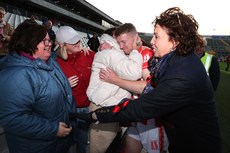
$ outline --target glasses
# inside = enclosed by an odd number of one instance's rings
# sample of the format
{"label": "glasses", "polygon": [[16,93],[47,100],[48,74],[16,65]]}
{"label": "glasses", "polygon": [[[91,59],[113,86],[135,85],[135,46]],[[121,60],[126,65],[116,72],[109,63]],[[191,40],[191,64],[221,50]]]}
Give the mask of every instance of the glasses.
{"label": "glasses", "polygon": [[50,44],[51,42],[52,44],[52,40],[48,39],[43,39],[43,40],[45,46],[49,46]]}

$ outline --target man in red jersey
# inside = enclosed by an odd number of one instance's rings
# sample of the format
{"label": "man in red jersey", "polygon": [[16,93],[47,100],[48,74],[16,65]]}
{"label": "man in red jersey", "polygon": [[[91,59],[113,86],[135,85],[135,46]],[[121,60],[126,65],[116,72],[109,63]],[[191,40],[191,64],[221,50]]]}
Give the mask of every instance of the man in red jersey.
{"label": "man in red jersey", "polygon": [[227,64],[226,71],[228,71],[230,64],[230,55],[226,57],[226,62]]}
{"label": "man in red jersey", "polygon": [[[168,146],[168,142],[167,137],[164,131],[163,126],[157,127],[154,119],[152,119],[142,122],[138,122],[135,127],[132,126],[128,128],[127,132],[128,134],[126,138],[125,148],[125,152],[140,153],[143,147],[148,153],[159,153],[167,150]],[[153,56],[154,54],[153,50],[145,46],[142,46],[142,42],[140,41],[138,52],[142,54],[143,59],[142,74],[142,79],[137,81],[126,80],[118,77],[111,69],[107,68],[107,72],[101,69],[100,75],[100,79],[107,82],[117,85],[129,91],[134,93],[132,98],[137,98],[139,93],[140,95],[146,85],[147,78],[150,77],[150,73],[148,69],[148,62],[149,58]],[[125,23],[116,28],[115,35],[121,50],[122,49],[126,54],[133,50],[133,46],[134,38],[139,36],[136,29],[131,23]]]}

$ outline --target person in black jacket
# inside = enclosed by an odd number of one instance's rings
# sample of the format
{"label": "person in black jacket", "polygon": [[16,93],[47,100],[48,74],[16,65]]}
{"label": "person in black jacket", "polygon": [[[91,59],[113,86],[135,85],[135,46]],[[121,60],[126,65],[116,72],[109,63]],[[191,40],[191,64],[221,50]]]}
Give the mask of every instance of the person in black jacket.
{"label": "person in black jacket", "polygon": [[153,37],[151,41],[152,46],[155,52],[155,57],[150,58],[149,63],[149,69],[151,74],[151,78],[139,98],[134,100],[128,99],[123,99],[118,105],[109,107],[104,107],[88,114],[75,114],[77,117],[86,119],[90,122],[97,121],[101,123],[125,121],[142,121],[156,117],[160,118],[164,127],[169,140],[169,152],[172,153],[205,153],[203,152],[221,153],[221,138],[214,98],[214,91],[210,80],[207,75],[204,67],[199,57],[194,52],[197,50],[201,50],[204,44],[202,37],[198,33],[198,24],[192,15],[187,15],[178,7],[170,8],[164,12],[153,21],[154,27],[155,27]]}
{"label": "person in black jacket", "polygon": [[95,33],[94,32],[93,37],[90,38],[87,43],[91,50],[95,52],[99,51],[98,50],[99,45],[100,45],[99,41],[97,37],[97,33]]}
{"label": "person in black jacket", "polygon": [[53,24],[51,20],[47,20],[49,21],[46,21],[45,26],[46,29],[52,42],[50,43],[52,43],[52,47],[51,49],[53,52],[56,45],[56,35],[54,31],[52,30],[52,26]]}
{"label": "person in black jacket", "polygon": [[209,50],[205,48],[209,48],[207,46],[207,41],[204,37],[203,39],[204,41],[204,45],[203,49],[196,51],[195,52],[200,58],[206,70],[207,74],[209,77],[211,81],[214,91],[216,91],[217,88],[219,83],[220,77],[220,70],[218,61],[216,57],[215,56],[208,53],[205,51],[209,51]]}

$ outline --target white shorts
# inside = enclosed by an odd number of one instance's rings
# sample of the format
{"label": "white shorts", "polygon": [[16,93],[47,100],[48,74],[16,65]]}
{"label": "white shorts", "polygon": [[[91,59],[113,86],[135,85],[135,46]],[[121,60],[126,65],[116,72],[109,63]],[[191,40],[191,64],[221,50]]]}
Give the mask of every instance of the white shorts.
{"label": "white shorts", "polygon": [[167,151],[168,149],[168,145],[169,145],[167,137],[165,131],[163,127],[156,127],[155,124],[155,120],[153,119],[149,119],[151,120],[147,120],[147,125],[144,124],[140,122],[138,122],[136,127],[129,127],[127,131],[128,136],[129,136],[138,141],[140,141],[144,149],[149,153],[160,153],[160,147],[159,143],[160,139],[159,140],[160,133],[162,133],[164,140],[163,147],[163,151]]}

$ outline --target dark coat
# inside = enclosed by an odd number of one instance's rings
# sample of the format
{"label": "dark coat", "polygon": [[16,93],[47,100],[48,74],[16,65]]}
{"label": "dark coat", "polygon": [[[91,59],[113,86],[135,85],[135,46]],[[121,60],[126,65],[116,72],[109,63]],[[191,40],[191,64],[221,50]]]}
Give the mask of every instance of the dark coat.
{"label": "dark coat", "polygon": [[[215,92],[217,88],[219,83],[220,77],[220,70],[218,61],[216,57],[214,56],[212,56],[211,64],[210,66],[209,73],[209,77],[211,81],[212,85],[214,89]],[[205,51],[200,57],[201,58],[205,55]]]}
{"label": "dark coat", "polygon": [[128,103],[127,107],[114,115],[111,112],[114,107],[107,107],[97,110],[96,114],[98,119],[101,123],[123,121],[142,121],[160,116],[163,120],[163,124],[165,128],[170,143],[169,150],[170,153],[202,153],[206,152],[213,153],[221,153],[221,140],[215,104],[213,97],[214,95],[214,91],[210,80],[207,75],[203,65],[196,54],[192,53],[190,55],[184,56],[179,56],[175,54],[169,59],[168,67],[163,75],[159,80],[158,87],[146,94],[140,96],[139,98]]}
{"label": "dark coat", "polygon": [[88,42],[87,43],[91,50],[93,50],[95,52],[99,51],[98,50],[98,48],[100,45],[99,41],[97,37],[96,38],[92,37],[88,40]]}

